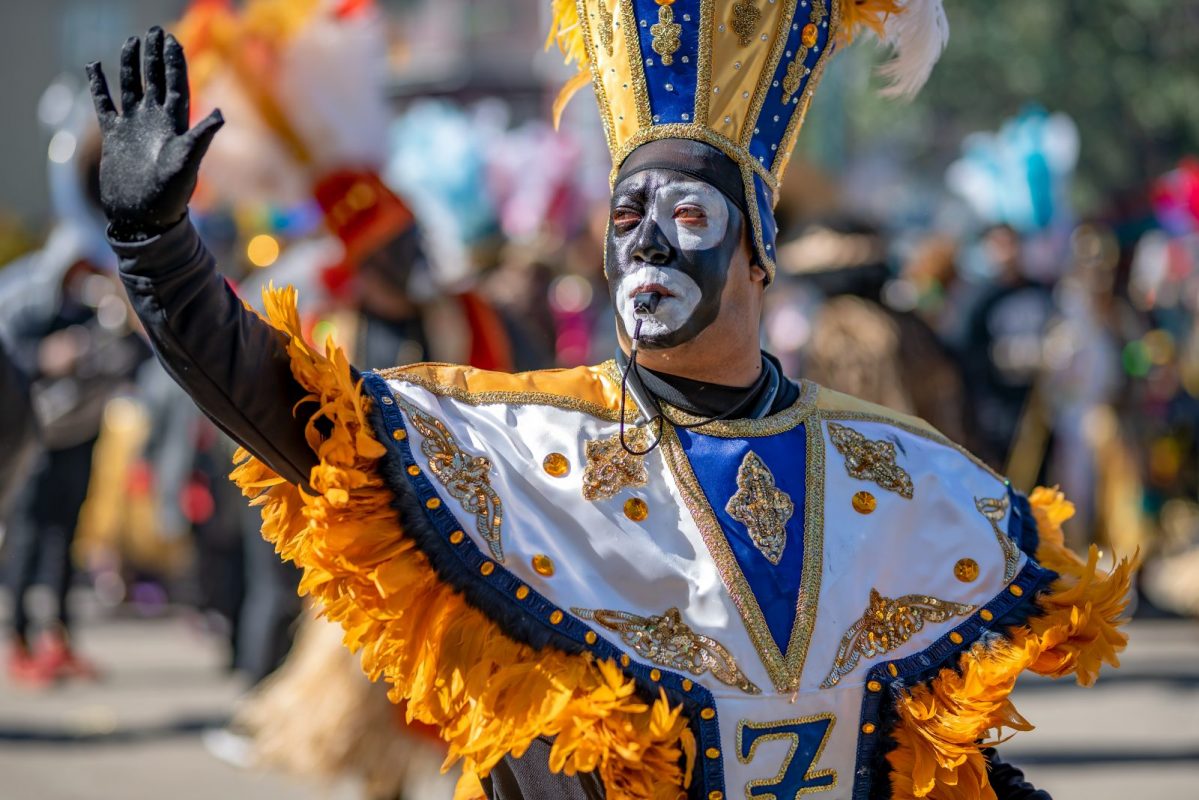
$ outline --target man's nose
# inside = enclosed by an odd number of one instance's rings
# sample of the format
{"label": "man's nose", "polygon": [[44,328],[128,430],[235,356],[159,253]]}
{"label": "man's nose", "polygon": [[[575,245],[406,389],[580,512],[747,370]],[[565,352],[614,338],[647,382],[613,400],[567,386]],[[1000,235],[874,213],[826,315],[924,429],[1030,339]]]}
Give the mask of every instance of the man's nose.
{"label": "man's nose", "polygon": [[641,226],[632,252],[633,260],[651,265],[660,266],[669,263],[673,255],[673,251],[665,234],[653,219],[646,219]]}

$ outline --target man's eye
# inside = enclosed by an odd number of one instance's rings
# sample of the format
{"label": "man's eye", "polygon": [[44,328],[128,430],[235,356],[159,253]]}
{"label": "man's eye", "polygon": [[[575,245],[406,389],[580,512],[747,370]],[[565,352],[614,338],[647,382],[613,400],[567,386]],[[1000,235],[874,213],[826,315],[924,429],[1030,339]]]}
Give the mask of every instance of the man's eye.
{"label": "man's eye", "polygon": [[612,219],[614,224],[618,227],[627,227],[637,224],[642,218],[641,214],[630,209],[617,209],[613,212]]}
{"label": "man's eye", "polygon": [[674,219],[686,224],[696,225],[705,224],[707,216],[705,210],[700,207],[692,205],[683,205],[676,208],[674,212]]}

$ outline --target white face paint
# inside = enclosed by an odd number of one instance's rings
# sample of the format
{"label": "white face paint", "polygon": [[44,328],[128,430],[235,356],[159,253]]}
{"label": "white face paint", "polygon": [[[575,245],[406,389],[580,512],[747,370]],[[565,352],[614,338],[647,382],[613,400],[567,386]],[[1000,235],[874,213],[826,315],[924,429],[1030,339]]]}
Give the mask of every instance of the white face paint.
{"label": "white face paint", "polygon": [[634,311],[633,299],[638,290],[651,285],[660,287],[666,291],[654,314],[644,318],[641,334],[645,336],[661,336],[678,330],[690,317],[702,297],[700,287],[688,276],[676,269],[664,269],[652,266],[643,266],[621,278],[615,299],[616,309],[630,335],[635,332],[638,318]]}
{"label": "white face paint", "polygon": [[[656,192],[653,202],[647,210],[651,222],[661,229],[674,249],[685,251],[702,251],[717,246],[725,237],[729,222],[729,211],[723,196],[716,188],[698,181],[685,181],[664,186]],[[666,290],[654,314],[644,317],[642,336],[660,336],[675,332],[686,323],[701,299],[701,289],[694,280],[681,271],[644,265],[621,279],[615,298],[617,311],[630,335],[635,331],[638,318],[633,309],[633,298],[638,289],[654,284]],[[693,206],[703,210],[703,224],[690,224],[676,216],[676,210],[685,206]]]}

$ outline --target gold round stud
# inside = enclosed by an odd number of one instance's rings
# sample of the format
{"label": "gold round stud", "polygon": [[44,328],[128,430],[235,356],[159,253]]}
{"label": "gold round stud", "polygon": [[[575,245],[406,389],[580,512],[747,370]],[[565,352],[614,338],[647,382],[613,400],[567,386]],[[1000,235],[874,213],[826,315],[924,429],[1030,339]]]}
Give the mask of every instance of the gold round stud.
{"label": "gold round stud", "polygon": [[570,470],[570,462],[564,454],[556,452],[552,452],[543,459],[543,468],[546,473],[553,477],[562,477],[567,475]]}
{"label": "gold round stud", "polygon": [[411,465],[406,470],[409,475],[414,477],[420,475],[420,468],[415,465]]}
{"label": "gold round stud", "polygon": [[561,623],[564,618],[564,613],[560,610],[555,610],[549,617],[551,624],[557,625],[557,624]]}
{"label": "gold round stud", "polygon": [[960,644],[963,642],[963,638],[961,634],[956,631],[954,631],[949,634],[949,640],[955,644]]}
{"label": "gold round stud", "polygon": [[877,729],[875,723],[867,722],[862,725],[861,729],[864,734],[873,734]]}
{"label": "gold round stud", "polygon": [[720,757],[720,750],[714,747],[706,748],[705,755],[710,759],[716,759]]}
{"label": "gold round stud", "polygon": [[624,512],[627,518],[635,522],[642,522],[648,517],[648,505],[642,498],[629,498],[624,505]]}
{"label": "gold round stud", "polygon": [[531,562],[534,571],[545,577],[549,577],[553,575],[555,571],[554,565],[551,559],[546,554],[537,554],[532,557]]}
{"label": "gold round stud", "polygon": [[406,431],[402,429],[394,430],[392,435],[394,440],[399,441],[404,441],[407,437]]}
{"label": "gold round stud", "polygon": [[859,491],[853,495],[851,503],[854,509],[861,514],[866,515],[874,512],[877,506],[877,501],[874,495],[866,491]]}
{"label": "gold round stud", "polygon": [[630,657],[626,654],[622,654],[620,657],[620,662],[622,667],[626,667],[627,668],[630,664]]}
{"label": "gold round stud", "polygon": [[693,687],[693,682],[689,679],[684,679],[682,682],[682,686],[683,690],[689,692]]}
{"label": "gold round stud", "polygon": [[708,796],[708,800],[724,800],[723,792],[719,790],[712,790]]}
{"label": "gold round stud", "polygon": [[593,631],[587,631],[584,638],[587,644],[592,645],[596,644],[598,638],[597,634]]}
{"label": "gold round stud", "polygon": [[516,591],[515,595],[518,600],[523,600],[527,598],[530,592],[529,587],[521,585]]}
{"label": "gold round stud", "polygon": [[882,687],[881,681],[874,680],[870,680],[867,684],[867,689],[872,692],[877,692],[881,691]]}
{"label": "gold round stud", "polygon": [[993,620],[994,616],[990,610],[984,609],[980,613],[980,618],[985,621],[989,622]]}
{"label": "gold round stud", "polygon": [[1020,597],[1023,595],[1024,591],[1020,586],[1014,584],[1009,587],[1009,591],[1013,596]]}
{"label": "gold round stud", "polygon": [[716,715],[715,709],[710,707],[702,709],[701,714],[701,718],[705,720],[709,720],[713,719]]}
{"label": "gold round stud", "polygon": [[813,47],[818,42],[818,29],[815,24],[809,23],[803,29],[801,35],[801,41],[804,47],[809,48]]}
{"label": "gold round stud", "polygon": [[428,509],[435,510],[441,506],[441,499],[434,497],[426,501],[426,506]]}
{"label": "gold round stud", "polygon": [[954,575],[960,581],[968,583],[977,579],[979,575],[979,565],[973,558],[962,558],[955,563],[954,568]]}
{"label": "gold round stud", "polygon": [[483,563],[480,567],[480,572],[485,576],[490,576],[494,571],[496,565],[492,562],[488,561]]}
{"label": "gold round stud", "polygon": [[655,668],[650,671],[650,677],[654,682],[658,682],[661,678],[661,671]]}
{"label": "gold round stud", "polygon": [[457,530],[452,532],[449,539],[452,544],[460,544],[464,540],[465,536],[464,532],[461,530]]}
{"label": "gold round stud", "polygon": [[898,669],[894,663],[887,664],[888,671],[892,677],[898,677]]}

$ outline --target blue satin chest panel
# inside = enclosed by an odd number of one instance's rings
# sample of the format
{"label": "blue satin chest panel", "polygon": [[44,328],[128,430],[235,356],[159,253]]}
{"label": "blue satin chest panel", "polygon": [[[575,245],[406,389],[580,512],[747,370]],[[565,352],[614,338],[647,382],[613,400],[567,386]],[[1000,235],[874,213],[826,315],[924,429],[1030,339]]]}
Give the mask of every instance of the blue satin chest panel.
{"label": "blue satin chest panel", "polygon": [[[704,435],[680,428],[677,433],[685,454],[739,566],[760,607],[772,637],[782,652],[786,652],[797,613],[797,600],[803,575],[806,442],[805,427],[801,425],[786,432],[766,437],[743,439],[731,439]],[[785,524],[785,538],[777,563],[773,563],[757,541],[745,519],[754,515],[752,511],[739,510],[735,497],[746,498],[744,487],[758,464],[764,466],[775,486],[791,502],[791,513]],[[760,478],[749,497],[761,503],[763,482]],[[772,509],[785,508],[786,500],[780,495],[772,495],[778,499],[770,504]]]}

